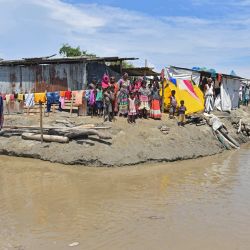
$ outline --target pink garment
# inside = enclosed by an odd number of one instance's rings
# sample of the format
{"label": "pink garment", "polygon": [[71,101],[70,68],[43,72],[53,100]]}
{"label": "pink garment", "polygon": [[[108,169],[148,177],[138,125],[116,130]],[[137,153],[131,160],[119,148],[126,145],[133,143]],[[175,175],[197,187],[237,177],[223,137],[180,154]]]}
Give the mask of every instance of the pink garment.
{"label": "pink garment", "polygon": [[105,89],[109,87],[110,85],[110,81],[109,76],[105,74],[103,77],[102,82],[102,88]]}
{"label": "pink garment", "polygon": [[83,95],[84,91],[72,91],[72,94],[75,98],[75,103],[73,103],[77,106],[79,106],[83,104]]}
{"label": "pink garment", "polygon": [[94,106],[96,101],[95,92],[95,91],[93,88],[90,92],[90,96],[89,103],[91,106]]}
{"label": "pink garment", "polygon": [[65,107],[65,97],[60,97],[59,101],[61,104],[61,108],[64,109]]}
{"label": "pink garment", "polygon": [[15,99],[14,94],[11,94],[10,97],[10,101],[14,101]]}
{"label": "pink garment", "polygon": [[141,95],[140,97],[140,101],[143,102],[148,102],[149,100],[148,96]]}

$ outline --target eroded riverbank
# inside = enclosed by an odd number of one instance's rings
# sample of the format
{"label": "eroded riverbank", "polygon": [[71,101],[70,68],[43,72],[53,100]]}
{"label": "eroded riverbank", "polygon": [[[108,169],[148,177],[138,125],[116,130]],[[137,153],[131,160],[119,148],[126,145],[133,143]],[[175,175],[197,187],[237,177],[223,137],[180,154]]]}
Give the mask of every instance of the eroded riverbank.
{"label": "eroded riverbank", "polygon": [[73,249],[100,249],[104,250],[123,249],[149,250],[154,249],[196,250],[201,249],[208,250],[235,249],[248,250],[250,245],[250,223],[248,219],[250,215],[250,203],[249,199],[250,189],[250,170],[249,166],[250,156],[250,144],[243,146],[241,150],[225,152],[219,155],[195,160],[157,165],[146,165],[129,168],[86,168],[72,167],[29,159],[0,156],[0,180],[1,184],[0,201],[0,249],[6,249],[41,250],[70,249],[69,244],[73,242],[80,243]]}
{"label": "eroded riverbank", "polygon": [[[136,125],[131,125],[123,118],[117,118],[115,122],[108,124],[112,128],[105,131],[106,134],[112,136],[112,140],[108,140],[104,141],[92,136],[78,141],[71,141],[67,144],[51,143],[42,143],[34,141],[24,140],[19,136],[13,136],[9,138],[4,137],[0,137],[0,154],[23,157],[33,158],[70,165],[99,166],[117,166],[134,165],[144,163],[170,162],[174,161],[199,158],[201,157],[214,155],[223,152],[225,149],[214,135],[211,128],[207,125],[200,126],[190,125],[186,125],[185,128],[177,126],[177,121],[168,119],[165,115],[161,121],[150,120],[138,120]],[[242,118],[249,119],[249,111],[237,110],[230,114],[224,113],[217,113],[222,117],[221,119],[228,129],[230,135],[241,144],[247,142],[249,139],[241,134],[237,134],[237,130],[233,127],[232,122],[237,122]],[[57,120],[62,120],[78,124],[82,123],[87,124],[99,124],[103,121],[99,118],[70,116],[68,113],[57,113],[44,118],[44,126],[55,126]],[[6,117],[5,125],[15,126],[20,125],[31,126],[38,125],[39,121],[37,116],[30,116],[14,115]],[[163,134],[159,129],[162,125],[169,127],[169,134]]]}

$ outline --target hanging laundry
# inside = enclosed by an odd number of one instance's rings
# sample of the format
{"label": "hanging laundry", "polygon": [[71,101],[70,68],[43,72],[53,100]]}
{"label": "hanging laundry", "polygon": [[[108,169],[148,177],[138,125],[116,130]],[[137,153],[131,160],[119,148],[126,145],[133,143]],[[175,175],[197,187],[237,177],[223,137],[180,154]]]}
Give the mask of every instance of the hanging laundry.
{"label": "hanging laundry", "polygon": [[75,103],[73,103],[77,106],[79,106],[83,104],[83,95],[84,91],[73,91],[72,93],[74,97],[75,95]]}
{"label": "hanging laundry", "polygon": [[28,107],[33,107],[35,105],[34,98],[34,94],[32,93],[28,93],[30,94],[25,94],[25,106]]}
{"label": "hanging laundry", "polygon": [[6,102],[6,104],[10,103],[10,99],[11,95],[10,94],[6,94],[5,98]]}
{"label": "hanging laundry", "polygon": [[67,100],[71,100],[72,96],[72,92],[70,91],[66,91],[65,94],[65,99]]}
{"label": "hanging laundry", "polygon": [[49,92],[46,94],[47,100],[47,112],[50,112],[51,108],[51,105],[54,104],[58,104],[59,102],[60,97],[59,92]]}
{"label": "hanging laundry", "polygon": [[24,101],[24,94],[18,94],[17,100],[20,101]]}
{"label": "hanging laundry", "polygon": [[59,101],[60,103],[60,107],[61,109],[65,109],[65,97],[60,97]]}
{"label": "hanging laundry", "polygon": [[42,102],[40,103],[45,103],[46,101],[46,93],[35,93],[34,96],[34,101],[37,103]]}
{"label": "hanging laundry", "polygon": [[60,91],[60,97],[65,97],[66,91]]}
{"label": "hanging laundry", "polygon": [[58,104],[59,102],[60,97],[59,92],[48,92],[47,94],[46,92],[47,104]]}
{"label": "hanging laundry", "polygon": [[3,98],[4,97],[0,96],[0,131],[2,129],[4,120],[4,115],[3,102]]}

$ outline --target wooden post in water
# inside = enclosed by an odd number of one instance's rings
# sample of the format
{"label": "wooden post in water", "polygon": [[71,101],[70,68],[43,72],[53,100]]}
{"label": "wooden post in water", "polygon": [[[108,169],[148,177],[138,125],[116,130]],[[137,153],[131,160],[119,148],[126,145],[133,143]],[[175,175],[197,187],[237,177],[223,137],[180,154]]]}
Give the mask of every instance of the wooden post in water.
{"label": "wooden post in water", "polygon": [[39,102],[40,117],[40,125],[41,139],[41,143],[43,143],[43,117],[42,106],[42,102]]}

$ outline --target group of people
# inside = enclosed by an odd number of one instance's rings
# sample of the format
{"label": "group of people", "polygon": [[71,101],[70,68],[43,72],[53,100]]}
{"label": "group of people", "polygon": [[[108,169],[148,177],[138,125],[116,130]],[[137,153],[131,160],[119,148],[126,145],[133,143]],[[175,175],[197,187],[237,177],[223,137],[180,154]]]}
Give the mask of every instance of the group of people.
{"label": "group of people", "polygon": [[106,121],[112,121],[115,116],[122,116],[127,117],[129,123],[135,123],[137,118],[146,118],[150,117],[154,119],[161,119],[161,107],[160,86],[158,78],[154,78],[154,79],[149,85],[144,78],[140,78],[130,81],[127,73],[124,73],[121,79],[117,82],[114,76],[109,77],[107,74],[104,75],[101,83],[98,84],[96,79],[94,78],[88,87],[88,93],[87,99],[90,116],[91,115],[103,116]]}
{"label": "group of people", "polygon": [[[203,90],[205,99],[205,111],[206,113],[210,113],[214,108],[214,103],[216,98],[220,93],[220,87],[221,83],[220,76],[218,76],[218,79],[206,78],[205,76],[202,80],[202,82],[201,86]],[[250,85],[248,84],[241,84],[241,86],[239,90],[239,102],[238,106],[240,107],[240,105],[248,106],[249,102],[250,92]]]}
{"label": "group of people", "polygon": [[239,98],[240,96],[240,104],[245,105],[243,106],[247,106],[249,105],[250,93],[250,86],[248,83],[247,85],[243,85],[241,86],[239,96],[240,94]]}

